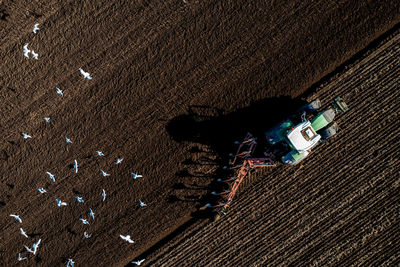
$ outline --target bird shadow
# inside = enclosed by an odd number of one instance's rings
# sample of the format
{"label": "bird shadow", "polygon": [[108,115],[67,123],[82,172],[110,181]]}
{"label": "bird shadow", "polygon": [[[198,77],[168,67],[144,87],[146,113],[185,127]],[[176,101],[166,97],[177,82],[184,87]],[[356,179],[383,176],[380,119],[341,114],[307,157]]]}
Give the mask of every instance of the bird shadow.
{"label": "bird shadow", "polygon": [[77,234],[74,230],[73,231],[71,227],[66,227],[65,230],[69,233],[73,235],[77,235]]}
{"label": "bird shadow", "polygon": [[43,234],[41,233],[31,233],[26,235],[28,235],[28,237],[33,238],[37,236],[41,236]]}
{"label": "bird shadow", "polygon": [[0,10],[0,20],[7,21],[7,17],[11,16],[4,10]]}

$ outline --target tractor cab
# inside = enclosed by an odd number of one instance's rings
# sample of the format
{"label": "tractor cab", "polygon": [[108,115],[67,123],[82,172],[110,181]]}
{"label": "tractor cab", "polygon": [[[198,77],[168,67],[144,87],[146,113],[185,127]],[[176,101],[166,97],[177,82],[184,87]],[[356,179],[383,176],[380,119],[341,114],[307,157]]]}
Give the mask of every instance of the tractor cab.
{"label": "tractor cab", "polygon": [[321,138],[321,136],[313,129],[310,121],[306,121],[299,124],[294,128],[293,128],[288,132],[286,137],[290,146],[298,152],[303,152],[312,149],[316,144],[317,146],[318,142]]}

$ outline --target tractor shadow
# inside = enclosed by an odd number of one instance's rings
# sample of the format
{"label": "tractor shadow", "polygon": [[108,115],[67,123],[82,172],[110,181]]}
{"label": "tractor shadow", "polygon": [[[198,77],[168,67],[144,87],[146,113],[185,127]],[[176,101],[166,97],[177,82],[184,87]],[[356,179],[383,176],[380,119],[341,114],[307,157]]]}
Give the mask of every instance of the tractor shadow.
{"label": "tractor shadow", "polygon": [[220,197],[210,194],[214,191],[219,192],[224,191],[224,184],[217,181],[219,179],[226,179],[228,174],[222,167],[228,164],[230,158],[229,153],[235,153],[237,148],[235,141],[242,141],[248,132],[257,138],[257,149],[254,156],[261,156],[266,144],[264,140],[264,133],[278,123],[292,115],[307,102],[301,98],[280,97],[266,99],[251,103],[249,106],[230,112],[207,106],[190,106],[187,113],[176,117],[169,121],[166,128],[168,133],[175,141],[191,145],[190,157],[181,162],[184,167],[175,174],[182,182],[175,184],[172,191],[175,193],[169,196],[168,201],[173,202],[179,201],[196,202],[197,211],[191,215],[196,218],[213,217],[208,209],[199,209],[208,203],[217,203]]}

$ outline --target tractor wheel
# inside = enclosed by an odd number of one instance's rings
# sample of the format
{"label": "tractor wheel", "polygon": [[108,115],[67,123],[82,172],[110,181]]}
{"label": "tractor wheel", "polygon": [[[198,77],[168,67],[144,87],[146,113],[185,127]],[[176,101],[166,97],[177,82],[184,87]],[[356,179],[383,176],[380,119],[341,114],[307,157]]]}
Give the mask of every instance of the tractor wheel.
{"label": "tractor wheel", "polygon": [[321,138],[325,140],[330,138],[331,137],[335,135],[338,130],[338,126],[336,122],[335,122],[328,127],[324,129],[320,132]]}
{"label": "tractor wheel", "polygon": [[318,98],[304,105],[300,110],[301,111],[303,111],[311,113],[316,111],[321,108],[321,102]]}

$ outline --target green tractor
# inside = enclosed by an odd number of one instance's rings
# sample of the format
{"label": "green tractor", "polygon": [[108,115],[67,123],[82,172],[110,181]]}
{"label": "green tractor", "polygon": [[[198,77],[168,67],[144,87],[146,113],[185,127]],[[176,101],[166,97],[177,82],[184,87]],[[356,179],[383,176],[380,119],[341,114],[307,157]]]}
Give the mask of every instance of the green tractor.
{"label": "green tractor", "polygon": [[[265,133],[268,143],[273,147],[275,147],[274,151],[279,155],[283,163],[287,165],[294,165],[300,162],[309,155],[310,151],[319,143],[323,142],[335,135],[338,129],[338,126],[334,119],[338,111],[345,112],[349,109],[346,104],[340,97],[336,97],[332,106],[314,115],[321,107],[321,103],[319,99],[314,100],[302,107],[299,111],[302,115],[302,122],[295,124],[292,119],[288,119],[280,123]],[[285,152],[283,156],[281,152]]]}

